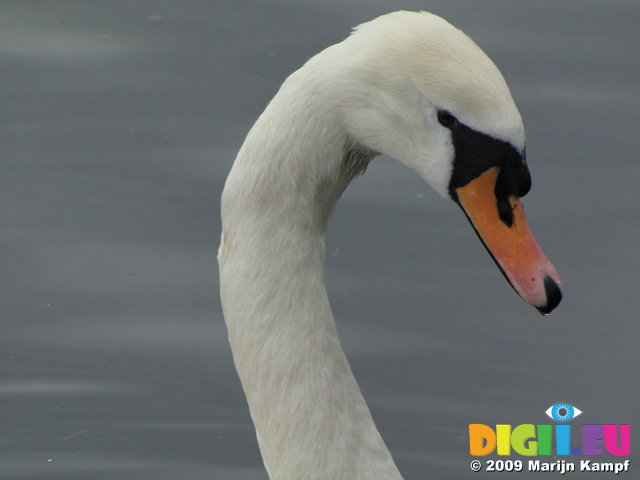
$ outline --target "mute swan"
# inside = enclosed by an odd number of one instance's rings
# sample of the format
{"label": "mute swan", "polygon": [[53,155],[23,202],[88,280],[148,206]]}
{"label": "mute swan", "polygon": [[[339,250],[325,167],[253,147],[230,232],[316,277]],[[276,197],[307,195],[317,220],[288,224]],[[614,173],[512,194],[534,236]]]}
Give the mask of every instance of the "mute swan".
{"label": "mute swan", "polygon": [[349,37],[317,54],[288,78],[247,135],[227,179],[222,196],[222,236],[218,254],[222,305],[234,361],[248,402],[264,464],[272,480],[311,480],[316,479],[375,480],[402,479],[373,421],[340,344],[324,284],[324,233],[334,206],[351,179],[365,170],[370,159],[384,153],[414,170],[440,194],[457,202],[512,287],[522,298],[546,314],[556,307],[561,297],[559,276],[529,232],[519,198],[527,193],[531,184],[525,157],[525,138],[522,120],[504,80],[496,66],[469,37],[439,17],[428,13],[394,12],[359,26]]}

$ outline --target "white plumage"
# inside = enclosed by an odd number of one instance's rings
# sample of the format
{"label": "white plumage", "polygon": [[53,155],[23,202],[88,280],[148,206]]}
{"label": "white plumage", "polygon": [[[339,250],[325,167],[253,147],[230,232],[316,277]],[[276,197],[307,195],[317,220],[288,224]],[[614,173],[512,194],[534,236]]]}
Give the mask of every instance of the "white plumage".
{"label": "white plumage", "polygon": [[222,236],[219,254],[221,297],[234,361],[247,398],[264,462],[272,480],[372,480],[398,479],[402,478],[377,430],[342,349],[324,285],[324,233],[335,204],[350,180],[377,154],[384,154],[410,167],[445,197],[453,168],[454,154],[450,132],[438,123],[436,110],[445,108],[465,124],[522,150],[525,142],[523,124],[502,76],[494,64],[469,37],[437,16],[427,13],[395,12],[359,26],[349,38],[322,51],[289,77],[246,136],[227,180],[222,197]]}

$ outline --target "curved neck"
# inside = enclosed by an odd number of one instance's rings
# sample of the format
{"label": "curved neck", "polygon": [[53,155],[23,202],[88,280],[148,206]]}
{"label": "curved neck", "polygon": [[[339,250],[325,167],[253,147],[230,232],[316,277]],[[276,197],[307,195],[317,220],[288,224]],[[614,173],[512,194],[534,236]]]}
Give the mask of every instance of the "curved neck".
{"label": "curved neck", "polygon": [[352,144],[321,99],[309,88],[308,79],[298,79],[295,74],[288,79],[247,136],[225,185],[222,202],[223,235],[219,253],[221,298],[235,364],[247,398],[264,462],[272,480],[292,479],[402,479],[375,426],[341,346],[324,285],[324,232],[335,203],[353,176],[364,168],[374,154]]}

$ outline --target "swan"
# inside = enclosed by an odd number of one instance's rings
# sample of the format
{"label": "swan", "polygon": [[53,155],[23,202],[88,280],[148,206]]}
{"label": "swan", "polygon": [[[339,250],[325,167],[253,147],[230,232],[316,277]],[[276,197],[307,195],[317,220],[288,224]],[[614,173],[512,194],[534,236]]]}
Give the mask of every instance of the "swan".
{"label": "swan", "polygon": [[334,206],[351,180],[363,172],[375,156],[383,154],[411,168],[438,192],[458,204],[511,286],[523,299],[547,315],[561,300],[561,284],[557,271],[538,246],[526,224],[520,199],[530,190],[531,180],[525,157],[525,136],[522,120],[503,77],[495,65],[469,37],[443,19],[427,12],[401,12],[387,14],[357,27],[345,40],[322,51],[289,76],[248,133],[226,180],[221,199],[222,234],[218,254],[221,301],[234,362],[245,393],[265,467],[271,480],[358,479],[390,480],[402,478],[377,429],[342,349],[324,283],[324,234]]}

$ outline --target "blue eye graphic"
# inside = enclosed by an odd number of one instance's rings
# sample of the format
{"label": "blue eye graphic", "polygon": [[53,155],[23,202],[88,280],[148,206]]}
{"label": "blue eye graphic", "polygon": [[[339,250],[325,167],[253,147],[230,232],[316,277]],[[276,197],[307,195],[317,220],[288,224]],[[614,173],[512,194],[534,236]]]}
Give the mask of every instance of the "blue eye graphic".
{"label": "blue eye graphic", "polygon": [[553,420],[559,422],[567,422],[572,420],[583,412],[576,407],[566,403],[558,403],[549,407],[544,413]]}

